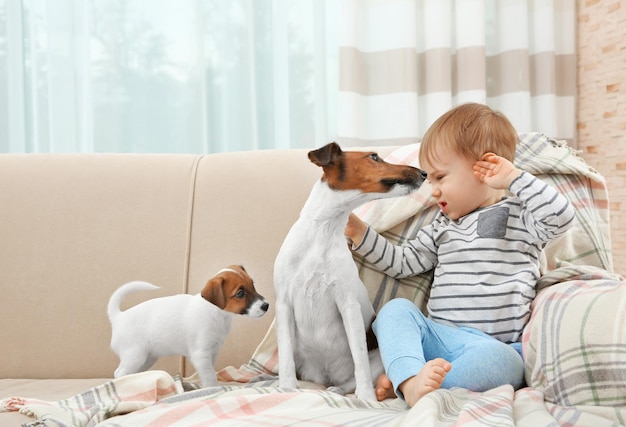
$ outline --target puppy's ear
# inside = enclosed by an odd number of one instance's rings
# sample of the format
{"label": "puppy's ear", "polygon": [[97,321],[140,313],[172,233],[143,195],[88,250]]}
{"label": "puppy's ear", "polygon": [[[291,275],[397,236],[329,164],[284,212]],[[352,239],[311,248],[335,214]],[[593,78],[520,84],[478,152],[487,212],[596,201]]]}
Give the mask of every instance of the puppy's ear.
{"label": "puppy's ear", "polygon": [[206,300],[223,310],[226,305],[226,298],[224,294],[224,278],[219,276],[218,277],[214,277],[209,280],[202,291],[201,296]]}
{"label": "puppy's ear", "polygon": [[332,142],[321,148],[308,153],[308,157],[310,161],[318,166],[322,167],[332,165],[342,153],[340,146],[336,143]]}

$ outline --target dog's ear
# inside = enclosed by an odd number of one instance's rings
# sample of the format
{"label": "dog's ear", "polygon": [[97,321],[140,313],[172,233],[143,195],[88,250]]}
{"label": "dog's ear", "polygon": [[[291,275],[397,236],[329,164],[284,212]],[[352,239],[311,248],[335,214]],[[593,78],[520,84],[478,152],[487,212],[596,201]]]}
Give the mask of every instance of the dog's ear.
{"label": "dog's ear", "polygon": [[203,298],[221,309],[224,309],[226,305],[226,298],[224,294],[224,281],[225,281],[223,277],[217,276],[219,277],[214,277],[209,280],[204,288],[201,293],[202,298]]}
{"label": "dog's ear", "polygon": [[321,167],[325,166],[332,165],[342,153],[340,146],[336,142],[332,142],[323,147],[308,153],[308,157],[311,162]]}

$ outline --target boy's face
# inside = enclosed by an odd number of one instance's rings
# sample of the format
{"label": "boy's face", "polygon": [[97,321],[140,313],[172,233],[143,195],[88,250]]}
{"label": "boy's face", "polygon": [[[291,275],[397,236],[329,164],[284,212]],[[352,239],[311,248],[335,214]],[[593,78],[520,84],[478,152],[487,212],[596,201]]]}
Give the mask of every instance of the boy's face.
{"label": "boy's face", "polygon": [[431,195],[435,198],[442,212],[451,220],[457,220],[481,207],[491,205],[500,200],[501,194],[495,191],[475,177],[473,170],[474,161],[458,154],[450,150],[438,149],[434,156],[427,162],[423,162],[420,166],[427,174],[427,179],[432,185]]}

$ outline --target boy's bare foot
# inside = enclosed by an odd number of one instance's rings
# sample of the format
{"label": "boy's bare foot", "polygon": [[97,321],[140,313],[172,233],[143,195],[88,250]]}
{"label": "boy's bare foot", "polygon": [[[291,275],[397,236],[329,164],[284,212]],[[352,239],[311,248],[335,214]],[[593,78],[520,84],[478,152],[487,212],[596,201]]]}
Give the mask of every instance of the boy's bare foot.
{"label": "boy's bare foot", "polygon": [[[399,390],[403,393],[406,403],[412,408],[420,398],[429,393],[440,388],[447,373],[451,370],[452,366],[449,362],[441,358],[437,358],[427,362],[418,374],[406,380],[399,386]],[[377,391],[378,394],[378,386]]]}
{"label": "boy's bare foot", "polygon": [[388,398],[395,398],[396,396],[393,386],[391,382],[385,373],[381,373],[378,377],[376,382],[375,389],[376,396],[378,401],[382,401]]}

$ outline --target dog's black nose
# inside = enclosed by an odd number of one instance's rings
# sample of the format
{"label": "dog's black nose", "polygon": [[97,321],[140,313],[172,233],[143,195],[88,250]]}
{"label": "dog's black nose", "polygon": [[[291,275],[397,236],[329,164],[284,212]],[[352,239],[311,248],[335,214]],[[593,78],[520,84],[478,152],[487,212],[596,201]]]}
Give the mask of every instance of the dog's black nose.
{"label": "dog's black nose", "polygon": [[265,312],[269,309],[269,303],[266,302],[262,304],[261,309],[264,313]]}
{"label": "dog's black nose", "polygon": [[419,168],[419,173],[421,178],[424,180],[426,180],[427,176],[427,173],[424,171],[420,169]]}

